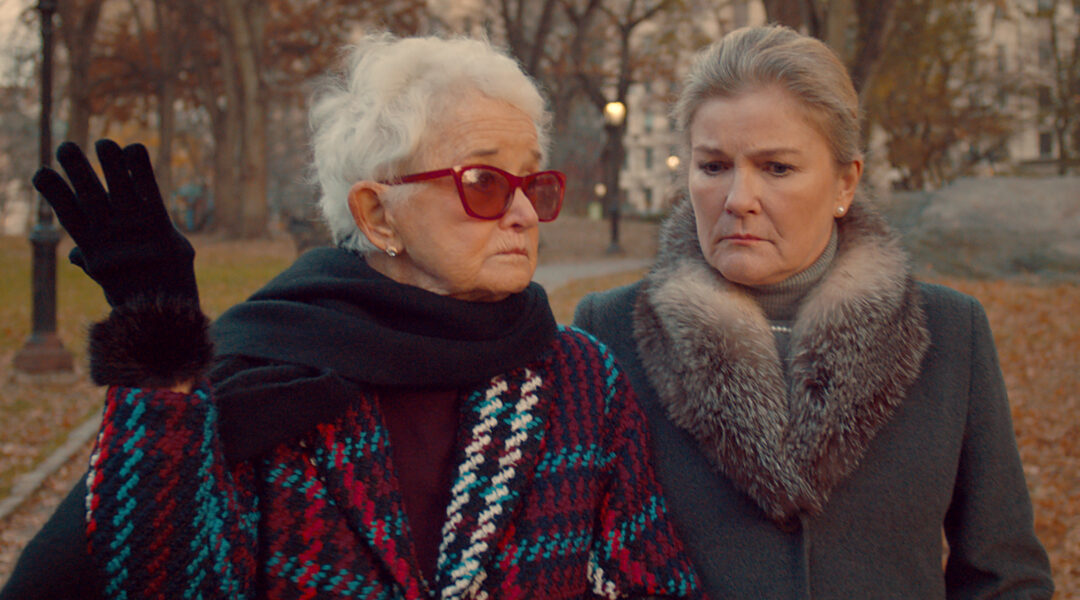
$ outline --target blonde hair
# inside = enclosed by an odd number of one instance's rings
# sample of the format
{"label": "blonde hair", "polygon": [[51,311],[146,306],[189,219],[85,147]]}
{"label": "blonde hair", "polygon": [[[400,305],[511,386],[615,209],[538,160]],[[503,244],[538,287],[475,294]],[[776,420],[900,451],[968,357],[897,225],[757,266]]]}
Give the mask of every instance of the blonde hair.
{"label": "blonde hair", "polygon": [[717,97],[731,97],[758,87],[777,85],[789,92],[807,111],[808,117],[826,139],[838,164],[848,164],[862,155],[862,146],[858,97],[846,68],[835,54],[822,42],[783,26],[772,25],[739,29],[726,35],[697,54],[683,82],[683,89],[672,110],[677,125],[686,137],[696,112],[704,102]]}

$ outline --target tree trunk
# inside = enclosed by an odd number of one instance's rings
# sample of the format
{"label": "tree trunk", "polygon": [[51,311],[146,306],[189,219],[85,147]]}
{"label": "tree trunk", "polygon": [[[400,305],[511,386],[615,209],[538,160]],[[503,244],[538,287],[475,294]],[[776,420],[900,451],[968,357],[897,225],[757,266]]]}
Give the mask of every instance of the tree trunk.
{"label": "tree trunk", "polygon": [[[239,229],[238,186],[237,180],[235,140],[239,137],[239,118],[229,113],[229,107],[236,107],[238,103],[238,93],[235,81],[235,68],[231,52],[220,27],[220,15],[208,12],[195,17],[199,19],[207,19],[205,23],[191,23],[191,27],[206,26],[216,33],[219,56],[215,58],[213,53],[194,53],[192,65],[199,82],[195,89],[200,103],[205,109],[209,117],[211,147],[210,178],[212,208],[210,228],[227,236],[234,237]],[[205,8],[209,11],[220,10],[216,4]]]}
{"label": "tree trunk", "polygon": [[155,174],[160,191],[167,207],[171,205],[171,199],[173,188],[172,173],[172,145],[175,133],[175,112],[174,108],[179,58],[175,32],[171,27],[172,21],[165,13],[169,10],[162,0],[156,0],[154,6],[155,24],[158,31],[158,46],[160,61],[160,67],[156,84],[159,138],[158,156]]}
{"label": "tree trunk", "polygon": [[855,43],[856,52],[849,64],[852,79],[861,99],[872,85],[885,49],[892,34],[898,0],[879,0],[872,2],[864,0],[856,3],[857,33]]}
{"label": "tree trunk", "polygon": [[837,54],[845,65],[851,65],[855,54],[854,42],[856,36],[852,34],[857,30],[854,0],[830,0],[825,20],[824,37],[823,41]]}
{"label": "tree trunk", "polygon": [[763,0],[764,7],[766,12],[766,19],[771,23],[784,25],[800,31],[804,29],[808,24],[806,2],[803,0]]}
{"label": "tree trunk", "polygon": [[261,37],[261,20],[258,14],[259,4],[246,4],[241,0],[224,0],[224,4],[229,38],[234,50],[240,89],[243,132],[240,157],[241,220],[239,234],[245,238],[257,237],[266,233],[268,222],[267,186],[267,174],[266,105],[263,99],[258,42]]}
{"label": "tree trunk", "polygon": [[[1076,37],[1072,46],[1071,60],[1064,54],[1055,20],[1056,6],[1050,10],[1046,20],[1050,35],[1050,46],[1055,87],[1053,95],[1054,106],[1053,110],[1054,132],[1058,147],[1057,171],[1058,175],[1066,175],[1069,161],[1068,134],[1069,124],[1076,116],[1070,114],[1076,101],[1069,97],[1077,87],[1076,80],[1077,55],[1080,54],[1080,34]],[[1078,3],[1074,2],[1074,8],[1080,7]]]}
{"label": "tree trunk", "polygon": [[175,134],[175,112],[173,107],[175,98],[175,85],[163,81],[158,87],[159,146],[155,174],[160,192],[168,207],[169,205],[173,189],[172,146]]}
{"label": "tree trunk", "polygon": [[[510,51],[521,63],[529,76],[539,79],[541,61],[543,57],[548,37],[551,31],[558,0],[545,0],[541,3],[536,0],[518,0],[513,4],[508,0],[501,0],[500,9]],[[539,5],[539,17],[527,11],[526,7],[535,8]],[[526,30],[529,25],[536,25],[531,36]]]}
{"label": "tree trunk", "polygon": [[1068,140],[1067,139],[1066,130],[1062,127],[1055,127],[1055,135],[1057,139],[1059,148],[1057,166],[1057,175],[1066,175],[1069,161],[1069,155],[1067,145]]}
{"label": "tree trunk", "polygon": [[65,138],[88,150],[89,143],[89,122],[92,111],[91,101],[92,93],[90,78],[90,66],[93,56],[91,51],[104,0],[83,0],[76,2],[70,1],[58,3],[58,10],[61,20],[59,31],[61,40],[66,50],[69,64],[67,91],[69,105],[68,126]]}
{"label": "tree trunk", "polygon": [[[241,117],[241,91],[238,81],[238,71],[235,53],[226,22],[226,15],[220,14],[222,25],[216,29],[221,56],[220,65],[223,103],[219,103],[213,92],[206,103],[210,108],[214,144],[213,155],[214,174],[213,187],[215,228],[228,238],[239,238],[242,234],[243,197],[240,186],[240,157],[243,128]],[[211,83],[214,79],[210,66],[202,65],[203,76],[207,82],[208,89],[214,89]],[[219,3],[216,8],[223,13],[223,9]]]}

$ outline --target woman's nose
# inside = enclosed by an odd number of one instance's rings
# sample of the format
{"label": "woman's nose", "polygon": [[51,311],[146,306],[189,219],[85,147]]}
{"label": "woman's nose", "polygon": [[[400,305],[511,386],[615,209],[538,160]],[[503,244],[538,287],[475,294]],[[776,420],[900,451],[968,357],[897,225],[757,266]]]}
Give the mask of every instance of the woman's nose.
{"label": "woman's nose", "polygon": [[758,182],[751,170],[737,167],[732,170],[731,183],[725,199],[725,211],[734,214],[742,214],[753,212],[759,204],[759,197]]}
{"label": "woman's nose", "polygon": [[521,188],[516,188],[513,193],[513,196],[510,207],[502,219],[508,226],[525,228],[537,226],[539,222],[538,216],[531,202]]}

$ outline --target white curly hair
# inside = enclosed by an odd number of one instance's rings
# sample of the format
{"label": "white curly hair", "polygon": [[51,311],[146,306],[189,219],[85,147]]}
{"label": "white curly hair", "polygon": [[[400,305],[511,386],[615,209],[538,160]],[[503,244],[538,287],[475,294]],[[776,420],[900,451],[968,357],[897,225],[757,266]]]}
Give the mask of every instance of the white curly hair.
{"label": "white curly hair", "polygon": [[[546,156],[550,115],[537,85],[522,70],[515,60],[483,39],[424,37],[399,38],[387,33],[369,35],[347,49],[342,72],[329,76],[313,96],[309,117],[312,135],[314,174],[320,187],[319,206],[336,245],[364,253],[376,250],[357,226],[348,207],[348,193],[355,181],[382,180],[401,174],[423,154],[424,135],[450,107],[476,91],[493,99],[505,101],[529,115],[536,127],[542,153]],[[392,202],[408,193],[407,186],[396,187],[386,200]]]}

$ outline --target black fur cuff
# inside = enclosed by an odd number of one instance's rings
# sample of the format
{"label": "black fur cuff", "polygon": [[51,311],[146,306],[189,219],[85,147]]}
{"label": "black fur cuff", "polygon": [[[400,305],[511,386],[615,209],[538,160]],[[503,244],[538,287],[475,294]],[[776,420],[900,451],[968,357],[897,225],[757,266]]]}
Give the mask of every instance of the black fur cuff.
{"label": "black fur cuff", "polygon": [[213,348],[208,334],[209,320],[202,312],[196,300],[173,297],[139,297],[116,307],[106,319],[93,325],[89,332],[89,358],[91,379],[97,384],[147,388],[169,388],[179,383],[192,381],[202,377],[212,358]]}

